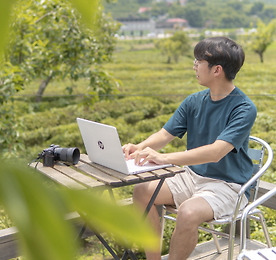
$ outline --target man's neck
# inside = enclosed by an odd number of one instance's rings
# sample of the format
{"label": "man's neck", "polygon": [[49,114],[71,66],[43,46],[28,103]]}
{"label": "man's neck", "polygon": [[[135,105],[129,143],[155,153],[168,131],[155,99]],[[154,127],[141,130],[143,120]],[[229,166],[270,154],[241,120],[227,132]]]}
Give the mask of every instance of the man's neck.
{"label": "man's neck", "polygon": [[213,101],[217,101],[222,99],[228,96],[235,88],[235,86],[232,81],[226,81],[228,82],[224,82],[224,84],[218,84],[217,86],[211,87],[210,88],[210,96]]}

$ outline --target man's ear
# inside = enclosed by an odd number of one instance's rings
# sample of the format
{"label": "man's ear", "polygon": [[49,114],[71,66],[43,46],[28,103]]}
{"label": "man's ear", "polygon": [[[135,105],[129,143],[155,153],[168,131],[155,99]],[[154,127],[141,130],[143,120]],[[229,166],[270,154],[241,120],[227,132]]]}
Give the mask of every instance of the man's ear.
{"label": "man's ear", "polygon": [[221,65],[215,65],[214,68],[214,74],[216,74],[218,76],[222,74],[223,72],[224,74],[224,71]]}

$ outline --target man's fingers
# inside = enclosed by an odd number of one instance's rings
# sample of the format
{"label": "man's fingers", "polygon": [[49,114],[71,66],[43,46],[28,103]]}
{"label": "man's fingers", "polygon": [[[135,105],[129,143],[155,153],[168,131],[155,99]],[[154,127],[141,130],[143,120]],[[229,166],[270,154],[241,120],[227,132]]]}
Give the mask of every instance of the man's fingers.
{"label": "man's fingers", "polygon": [[144,151],[136,152],[134,157],[135,161],[135,164],[138,165],[142,166],[143,165],[148,162],[149,153],[147,151],[143,150]]}
{"label": "man's fingers", "polygon": [[132,154],[135,150],[135,148],[133,144],[129,143],[130,144],[126,144],[122,147],[125,157],[125,158],[129,159],[131,153]]}

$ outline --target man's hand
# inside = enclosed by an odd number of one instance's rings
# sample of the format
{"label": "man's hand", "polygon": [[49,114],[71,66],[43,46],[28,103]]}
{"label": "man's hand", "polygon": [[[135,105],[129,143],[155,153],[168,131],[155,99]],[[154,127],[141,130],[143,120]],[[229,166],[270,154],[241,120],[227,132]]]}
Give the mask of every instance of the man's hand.
{"label": "man's hand", "polygon": [[135,157],[132,157],[135,152],[138,151],[139,151],[139,146],[131,143],[127,143],[129,144],[126,144],[122,147],[124,155],[127,160],[133,158]]}
{"label": "man's hand", "polygon": [[157,164],[163,164],[167,163],[165,161],[166,155],[164,154],[162,154],[148,147],[144,149],[139,151],[137,149],[132,155],[131,153],[130,158],[135,159],[135,164],[138,165],[143,165],[149,162]]}

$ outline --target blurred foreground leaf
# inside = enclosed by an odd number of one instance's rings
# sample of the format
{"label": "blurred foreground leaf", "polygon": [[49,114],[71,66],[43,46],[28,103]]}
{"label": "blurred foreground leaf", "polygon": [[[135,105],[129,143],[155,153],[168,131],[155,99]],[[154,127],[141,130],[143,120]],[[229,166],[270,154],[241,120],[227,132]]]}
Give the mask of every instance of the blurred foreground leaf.
{"label": "blurred foreground leaf", "polygon": [[0,60],[4,50],[4,48],[8,38],[9,24],[11,13],[12,7],[16,0],[0,0],[0,41]]}
{"label": "blurred foreground leaf", "polygon": [[98,232],[105,232],[115,237],[116,241],[125,246],[131,247],[133,242],[134,244],[140,247],[155,250],[157,249],[160,242],[158,236],[154,233],[152,228],[147,221],[143,220],[143,216],[136,208],[132,207],[119,206],[113,201],[107,199],[100,196],[100,194],[89,192],[89,190],[75,191],[77,190],[65,190],[72,208],[81,214],[86,223],[94,230]]}
{"label": "blurred foreground leaf", "polygon": [[139,246],[149,249],[157,249],[159,240],[150,227],[142,218],[141,214],[129,208],[118,206],[93,192],[64,189],[59,190],[55,189],[51,189],[43,185],[43,180],[38,173],[27,167],[21,165],[2,162],[0,172],[0,203],[3,205],[19,232],[20,246],[23,255],[30,260],[71,260],[75,259],[77,248],[76,235],[73,229],[69,222],[65,221],[65,214],[71,211],[79,211],[88,225],[99,232],[106,232],[115,237],[115,239],[124,245],[130,245],[134,243]]}
{"label": "blurred foreground leaf", "polygon": [[42,183],[43,181],[30,170],[23,166],[19,167],[14,164],[9,164],[1,165],[0,176],[0,200],[19,232],[19,239],[22,252],[29,260],[52,260],[73,259],[76,253],[76,243],[74,240],[75,236],[69,222],[64,221],[64,217],[66,211],[56,191],[47,189]]}

